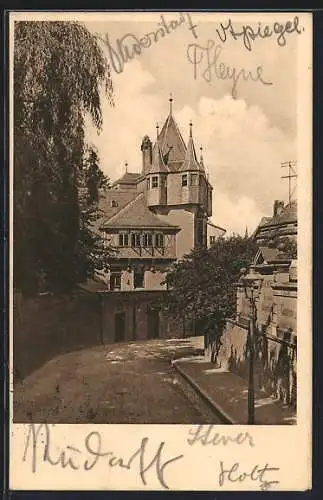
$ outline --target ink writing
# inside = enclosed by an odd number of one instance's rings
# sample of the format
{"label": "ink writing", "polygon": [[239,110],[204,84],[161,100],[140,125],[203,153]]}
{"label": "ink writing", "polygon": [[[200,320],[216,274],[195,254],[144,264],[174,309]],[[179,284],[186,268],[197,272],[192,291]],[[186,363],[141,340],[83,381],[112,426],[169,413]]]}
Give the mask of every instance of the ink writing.
{"label": "ink writing", "polygon": [[249,25],[243,25],[241,30],[239,31],[234,27],[230,18],[226,24],[222,23],[220,25],[220,29],[216,29],[217,34],[221,42],[225,43],[230,35],[235,40],[242,40],[244,46],[248,51],[252,51],[252,45],[255,40],[269,38],[276,36],[277,44],[281,47],[285,46],[287,42],[287,35],[291,35],[293,33],[300,35],[305,29],[299,26],[299,19],[296,15],[292,21],[288,21],[284,23],[275,22],[273,25],[262,25],[262,23],[258,23],[257,29]]}
{"label": "ink writing", "polygon": [[45,462],[53,466],[58,466],[64,469],[91,471],[97,464],[100,460],[105,459],[108,467],[112,468],[117,467],[127,470],[134,469],[139,475],[143,484],[147,485],[147,475],[148,471],[154,471],[161,486],[169,490],[165,477],[166,468],[183,458],[183,454],[171,457],[165,460],[164,456],[166,452],[166,442],[161,442],[156,450],[152,451],[147,437],[142,438],[141,442],[137,449],[126,458],[118,456],[115,452],[104,448],[100,432],[91,432],[86,435],[83,446],[79,447],[70,444],[61,449],[57,448],[57,444],[53,444],[53,439],[51,427],[47,424],[29,424],[28,434],[23,455],[23,462],[30,461],[32,472],[36,473],[39,462]]}
{"label": "ink writing", "polygon": [[193,23],[191,15],[187,12],[179,14],[179,18],[168,21],[166,21],[164,15],[161,15],[161,21],[157,23],[158,27],[157,30],[138,36],[132,33],[125,33],[122,37],[117,39],[114,45],[112,44],[108,33],[105,34],[105,38],[103,38],[99,35],[97,35],[105,45],[108,52],[110,65],[117,74],[122,73],[126,64],[136,56],[140,56],[144,50],[149,48],[166,36],[170,35],[174,30],[178,29],[181,25],[186,24],[196,40],[197,34],[196,30],[197,25]]}
{"label": "ink writing", "polygon": [[233,435],[225,435],[218,433],[213,425],[203,426],[205,425],[200,425],[193,428],[189,431],[189,436],[190,436],[187,440],[188,444],[192,446],[198,443],[203,446],[210,445],[216,446],[220,445],[225,446],[231,444],[243,445],[244,444],[248,445],[251,447],[255,446],[252,436],[247,432],[241,432],[237,434]]}
{"label": "ink writing", "polygon": [[259,483],[260,489],[264,491],[270,489],[271,486],[275,484],[279,484],[279,480],[270,480],[266,477],[270,472],[279,471],[279,468],[275,467],[270,467],[268,463],[263,466],[255,465],[250,472],[241,472],[239,463],[235,463],[227,468],[225,468],[223,463],[224,462],[220,461],[220,472],[218,478],[219,486],[224,486],[225,482],[228,481],[234,483],[241,483],[248,479]]}
{"label": "ink writing", "polygon": [[259,65],[254,72],[242,68],[238,69],[227,65],[221,60],[222,47],[215,44],[214,40],[208,40],[206,47],[195,43],[189,44],[187,48],[187,57],[189,62],[193,65],[194,79],[196,80],[200,74],[207,83],[211,84],[214,78],[221,80],[231,80],[232,82],[231,92],[233,99],[237,98],[238,83],[242,80],[246,81],[259,82],[265,85],[272,85],[263,75],[263,68]]}

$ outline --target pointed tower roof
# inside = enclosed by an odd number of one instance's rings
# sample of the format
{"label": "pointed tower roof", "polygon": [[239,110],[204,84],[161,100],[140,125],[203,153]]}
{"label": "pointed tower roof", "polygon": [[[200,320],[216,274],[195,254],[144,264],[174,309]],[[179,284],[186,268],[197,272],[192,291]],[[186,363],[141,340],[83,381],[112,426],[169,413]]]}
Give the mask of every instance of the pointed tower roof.
{"label": "pointed tower roof", "polygon": [[200,159],[199,163],[200,165],[200,169],[204,170],[204,165],[203,152],[203,148],[204,147],[200,146]]}
{"label": "pointed tower roof", "polygon": [[158,140],[158,136],[157,139],[153,147],[152,154],[152,165],[150,171],[149,169],[149,174],[158,173],[168,173],[169,170],[165,164],[160,146]]}
{"label": "pointed tower roof", "polygon": [[170,109],[169,114],[165,122],[159,135],[159,142],[161,150],[167,164],[171,170],[177,170],[180,165],[184,161],[186,152],[186,146],[182,136],[173,115],[172,110],[172,104],[173,100],[172,95],[169,100],[170,104]]}
{"label": "pointed tower roof", "polygon": [[179,170],[182,171],[204,171],[203,162],[201,165],[197,159],[192,133],[192,122],[190,122],[190,129],[188,145],[187,144],[187,149],[184,161]]}

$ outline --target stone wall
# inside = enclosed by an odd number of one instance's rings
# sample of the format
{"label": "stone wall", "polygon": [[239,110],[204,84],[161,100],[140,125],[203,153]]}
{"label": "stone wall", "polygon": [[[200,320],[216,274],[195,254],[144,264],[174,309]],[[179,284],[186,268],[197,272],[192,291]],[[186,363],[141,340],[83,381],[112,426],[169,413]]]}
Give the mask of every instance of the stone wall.
{"label": "stone wall", "polygon": [[[183,320],[159,311],[152,312],[149,320],[149,313],[152,301],[156,300],[163,292],[133,291],[132,292],[84,293],[76,293],[70,296],[57,297],[50,295],[46,295],[30,298],[26,298],[17,293],[14,295],[13,312],[13,364],[15,380],[22,379],[54,357],[67,352],[86,347],[119,341],[143,340],[149,338],[162,338],[181,337],[192,334],[190,330],[184,327]],[[120,338],[121,333],[125,334]],[[124,328],[124,332],[119,331]]]}
{"label": "stone wall", "polygon": [[182,318],[177,318],[163,311],[158,311],[154,306],[163,295],[168,292],[158,291],[137,290],[129,292],[114,292],[101,295],[102,307],[102,314],[103,336],[105,343],[112,343],[116,341],[132,341],[153,338],[176,338],[184,337],[190,331],[185,326]]}
{"label": "stone wall", "polygon": [[[297,350],[296,343],[296,337],[284,331],[279,331],[276,338],[265,333],[256,335],[256,346],[255,353],[254,374],[255,386],[266,391],[268,395],[278,398],[285,403],[290,405],[296,408],[296,354]],[[227,320],[226,327],[222,339],[223,344],[220,351],[219,357],[222,367],[226,368],[244,378],[248,378],[249,362],[248,337],[248,327],[247,323],[240,322],[231,320]]]}
{"label": "stone wall", "polygon": [[58,297],[50,295],[46,295],[30,298],[23,297],[15,292],[13,304],[13,345],[14,375],[15,379],[21,379],[44,364],[52,358],[63,353],[77,349],[98,344],[101,338],[100,305],[96,294],[90,295],[74,294],[70,296],[64,296]]}

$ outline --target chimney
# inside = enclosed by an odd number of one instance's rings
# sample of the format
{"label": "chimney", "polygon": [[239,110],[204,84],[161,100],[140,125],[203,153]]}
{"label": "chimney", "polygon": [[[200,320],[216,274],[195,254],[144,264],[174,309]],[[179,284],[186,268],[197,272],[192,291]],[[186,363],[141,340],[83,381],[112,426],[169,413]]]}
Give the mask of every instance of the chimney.
{"label": "chimney", "polygon": [[277,216],[280,215],[284,208],[284,201],[278,200],[276,200],[274,201],[273,216]]}
{"label": "chimney", "polygon": [[141,146],[142,156],[142,174],[146,174],[149,172],[152,162],[152,142],[151,142],[149,137],[146,135],[143,139]]}

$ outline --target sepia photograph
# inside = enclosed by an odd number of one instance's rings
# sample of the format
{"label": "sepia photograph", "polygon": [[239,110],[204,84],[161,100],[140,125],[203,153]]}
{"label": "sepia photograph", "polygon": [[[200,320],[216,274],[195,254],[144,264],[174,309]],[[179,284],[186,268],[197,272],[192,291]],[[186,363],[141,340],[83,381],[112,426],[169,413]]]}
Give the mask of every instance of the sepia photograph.
{"label": "sepia photograph", "polygon": [[[311,299],[310,295],[311,251],[311,16],[299,14],[152,12],[56,13],[12,13],[10,21],[11,113],[11,424],[27,437],[21,449],[23,466],[36,473],[35,445],[45,436],[42,462],[67,464],[47,451],[56,424],[130,424],[167,424],[190,432],[185,446],[222,442],[216,426],[265,426],[268,441],[276,426],[298,429],[312,403],[305,396],[311,392]],[[252,479],[250,489],[268,489],[281,483],[265,464],[262,472],[239,471]],[[253,446],[252,427],[243,427],[226,441]],[[221,465],[218,486],[228,487],[237,468]],[[85,439],[87,454],[97,438],[92,431]],[[159,486],[168,487],[162,471],[167,461],[158,472]],[[130,469],[137,452],[122,467]],[[68,463],[76,470],[76,452]],[[303,444],[310,442],[304,429]],[[168,461],[179,461],[181,453]],[[147,445],[143,438],[140,451]]]}

